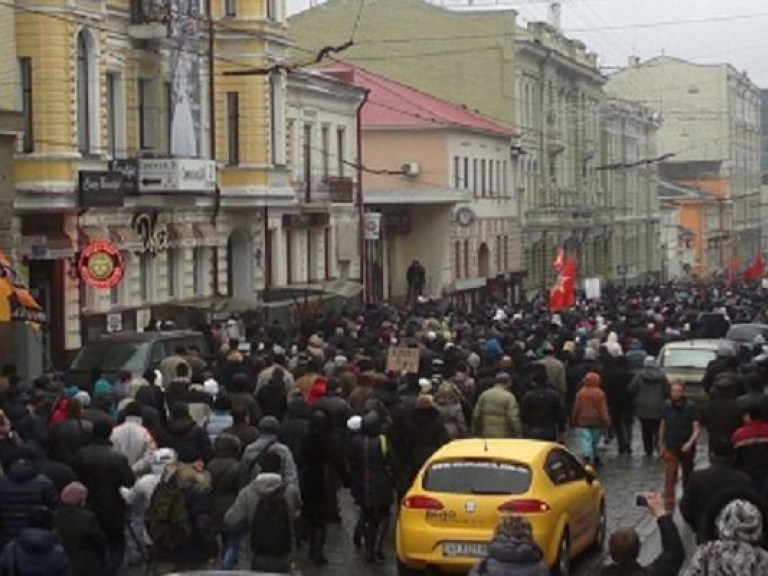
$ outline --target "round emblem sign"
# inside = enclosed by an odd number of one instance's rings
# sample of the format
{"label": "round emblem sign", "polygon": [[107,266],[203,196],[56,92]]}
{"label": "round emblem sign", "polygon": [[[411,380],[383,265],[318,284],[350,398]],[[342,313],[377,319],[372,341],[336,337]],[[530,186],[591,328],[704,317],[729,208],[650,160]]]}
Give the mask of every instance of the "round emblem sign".
{"label": "round emblem sign", "polygon": [[95,241],[85,247],[81,253],[78,267],[80,276],[86,284],[98,289],[108,289],[117,285],[122,279],[124,272],[124,264],[119,250],[111,243],[104,241]]}

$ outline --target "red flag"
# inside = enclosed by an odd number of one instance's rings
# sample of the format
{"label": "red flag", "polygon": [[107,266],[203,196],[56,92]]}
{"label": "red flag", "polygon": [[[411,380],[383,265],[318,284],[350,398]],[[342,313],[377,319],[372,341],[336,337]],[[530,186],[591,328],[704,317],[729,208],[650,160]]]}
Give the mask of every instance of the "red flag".
{"label": "red flag", "polygon": [[573,258],[566,261],[558,276],[557,280],[550,293],[550,311],[554,313],[569,308],[575,304],[575,288],[576,260]]}
{"label": "red flag", "polygon": [[765,265],[763,261],[762,256],[759,254],[755,256],[752,264],[744,271],[743,276],[744,281],[751,281],[759,279],[763,276],[765,269]]}
{"label": "red flag", "polygon": [[558,252],[556,257],[552,264],[552,268],[559,274],[563,269],[565,265],[565,256],[564,249],[561,247]]}

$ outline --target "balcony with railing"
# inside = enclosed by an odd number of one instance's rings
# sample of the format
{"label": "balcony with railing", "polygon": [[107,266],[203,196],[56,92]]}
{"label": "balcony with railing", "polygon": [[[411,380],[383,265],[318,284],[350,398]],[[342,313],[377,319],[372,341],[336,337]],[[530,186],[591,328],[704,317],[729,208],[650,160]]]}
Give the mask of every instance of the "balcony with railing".
{"label": "balcony with railing", "polygon": [[313,177],[309,181],[303,180],[294,180],[293,184],[297,197],[301,203],[311,205],[326,205],[332,203],[353,203],[354,199],[354,185],[351,177]]}
{"label": "balcony with railing", "polygon": [[170,4],[168,0],[132,0],[131,5],[131,22],[128,28],[128,35],[135,40],[160,40],[168,37],[170,32],[170,23],[171,17]]}

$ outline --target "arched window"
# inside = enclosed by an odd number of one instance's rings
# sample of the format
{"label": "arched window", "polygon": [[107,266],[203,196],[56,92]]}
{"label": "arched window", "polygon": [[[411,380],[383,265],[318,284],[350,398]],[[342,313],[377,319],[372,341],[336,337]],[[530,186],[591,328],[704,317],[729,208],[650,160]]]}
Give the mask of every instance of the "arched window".
{"label": "arched window", "polygon": [[78,150],[83,154],[89,153],[91,149],[90,126],[90,116],[91,108],[89,84],[90,84],[90,59],[88,43],[84,30],[77,35],[77,59],[76,80],[77,114]]}

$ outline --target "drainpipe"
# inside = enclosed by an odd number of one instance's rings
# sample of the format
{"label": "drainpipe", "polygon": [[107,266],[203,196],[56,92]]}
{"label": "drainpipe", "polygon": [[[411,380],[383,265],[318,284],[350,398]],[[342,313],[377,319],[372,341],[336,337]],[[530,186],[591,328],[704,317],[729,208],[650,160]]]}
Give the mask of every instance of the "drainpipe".
{"label": "drainpipe", "polygon": [[358,106],[356,114],[357,158],[357,189],[356,191],[358,211],[358,235],[360,266],[360,281],[363,288],[363,304],[367,303],[370,299],[370,288],[368,276],[368,267],[364,223],[364,208],[363,185],[362,181],[363,175],[362,148],[362,109],[368,100],[370,91],[366,89],[362,100]]}

